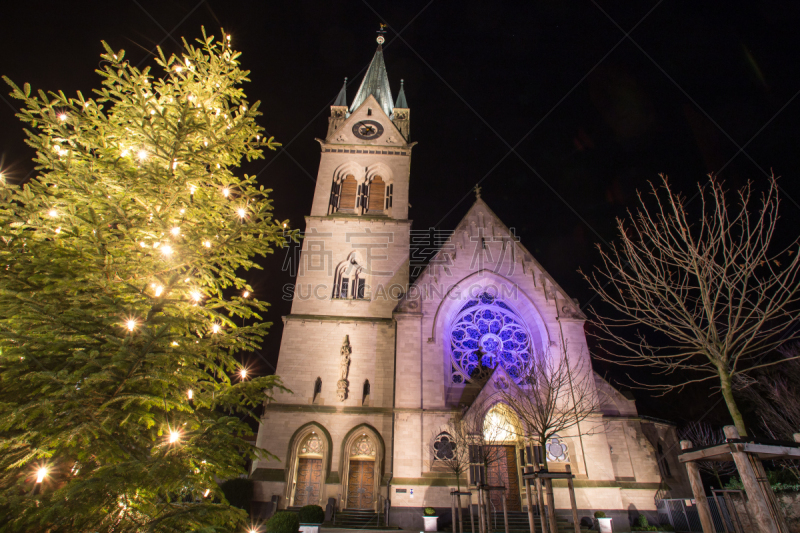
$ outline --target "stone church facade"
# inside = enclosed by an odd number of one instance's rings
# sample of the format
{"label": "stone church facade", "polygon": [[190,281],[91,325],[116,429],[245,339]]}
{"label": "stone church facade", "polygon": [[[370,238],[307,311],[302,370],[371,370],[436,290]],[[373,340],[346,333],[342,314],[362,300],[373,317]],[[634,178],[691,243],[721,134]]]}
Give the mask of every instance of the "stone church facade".
{"label": "stone church facade", "polygon": [[[320,141],[321,159],[313,203],[306,225],[291,313],[285,317],[277,373],[292,393],[278,394],[265,408],[256,443],[277,457],[254,463],[255,500],[265,502],[278,495],[280,508],[319,504],[335,497],[338,508],[383,511],[387,498],[391,503],[392,524],[419,529],[423,506],[448,509],[456,480],[436,465],[436,446],[448,421],[498,384],[497,379],[514,380],[534,353],[566,353],[576,365],[591,369],[582,312],[480,197],[414,283],[409,285],[410,229],[408,196],[411,174],[410,110],[401,84],[397,100],[393,99],[380,44],[352,103],[348,106],[344,86],[332,107],[327,136]],[[673,424],[639,417],[634,401],[594,373],[593,380],[604,403],[599,412],[547,443],[553,470],[569,465],[574,475],[579,516],[590,516],[597,509],[619,518],[623,530],[630,510],[654,512],[656,496],[689,496],[688,483],[677,458],[677,438]],[[507,448],[509,457],[495,474],[514,490],[521,511],[528,505],[521,475],[524,457],[519,453],[530,441],[523,436],[509,435],[495,445]],[[556,508],[567,512],[570,501],[565,487],[555,487]]]}

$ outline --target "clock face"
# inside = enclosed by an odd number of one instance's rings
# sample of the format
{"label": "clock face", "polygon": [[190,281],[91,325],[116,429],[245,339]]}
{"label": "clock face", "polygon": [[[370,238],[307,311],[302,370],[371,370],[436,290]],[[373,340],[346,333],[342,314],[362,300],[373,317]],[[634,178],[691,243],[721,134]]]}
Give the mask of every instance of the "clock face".
{"label": "clock face", "polygon": [[373,120],[364,120],[354,124],[352,131],[353,131],[354,135],[360,139],[367,140],[371,140],[376,139],[382,135],[384,131],[383,127],[380,123]]}

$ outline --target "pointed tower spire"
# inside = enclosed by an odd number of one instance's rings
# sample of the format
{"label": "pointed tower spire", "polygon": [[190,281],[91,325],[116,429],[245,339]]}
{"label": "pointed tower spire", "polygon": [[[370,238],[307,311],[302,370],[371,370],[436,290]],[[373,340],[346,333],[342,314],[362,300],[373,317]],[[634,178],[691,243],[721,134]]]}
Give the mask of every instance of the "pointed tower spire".
{"label": "pointed tower spire", "polygon": [[398,96],[396,102],[394,106],[396,108],[408,108],[408,106],[404,90],[404,81],[405,80],[401,79],[401,85]]}
{"label": "pointed tower spire", "polygon": [[378,47],[363,79],[356,95],[350,108],[350,112],[355,111],[366,99],[370,94],[373,95],[387,116],[391,115],[393,108],[393,100],[383,56],[382,45],[385,40],[382,33],[385,33],[382,26],[378,38]]}
{"label": "pointed tower spire", "polygon": [[346,99],[346,91],[348,78],[345,76],[343,85],[333,105],[336,106],[347,106]]}

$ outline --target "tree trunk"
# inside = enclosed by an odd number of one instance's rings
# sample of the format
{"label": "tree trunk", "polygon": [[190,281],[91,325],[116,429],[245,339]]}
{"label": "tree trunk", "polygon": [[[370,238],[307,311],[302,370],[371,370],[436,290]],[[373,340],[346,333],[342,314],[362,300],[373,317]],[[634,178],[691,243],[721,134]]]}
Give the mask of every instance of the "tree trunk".
{"label": "tree trunk", "polygon": [[730,414],[733,420],[735,426],[741,437],[746,437],[747,433],[743,418],[736,403],[733,393],[731,381],[731,377],[726,368],[718,367],[719,374],[722,393]]}

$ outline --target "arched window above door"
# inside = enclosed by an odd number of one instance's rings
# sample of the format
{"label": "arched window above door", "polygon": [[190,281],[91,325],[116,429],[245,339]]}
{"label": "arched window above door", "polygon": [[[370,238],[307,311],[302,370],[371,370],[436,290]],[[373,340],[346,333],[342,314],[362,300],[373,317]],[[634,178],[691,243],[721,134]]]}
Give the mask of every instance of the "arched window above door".
{"label": "arched window above door", "polygon": [[313,432],[307,436],[301,444],[298,455],[301,457],[321,457],[323,452],[323,443],[317,432]]}
{"label": "arched window above door", "polygon": [[350,450],[350,458],[375,458],[376,454],[376,447],[369,435],[364,434],[353,443]]}

